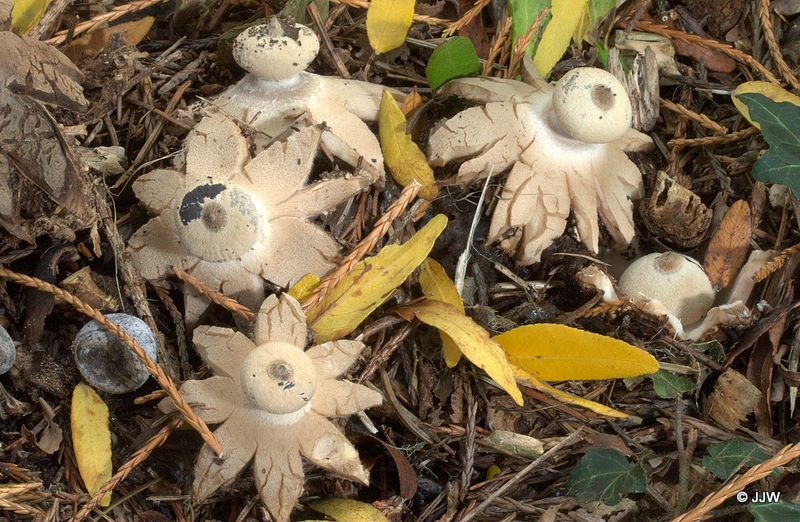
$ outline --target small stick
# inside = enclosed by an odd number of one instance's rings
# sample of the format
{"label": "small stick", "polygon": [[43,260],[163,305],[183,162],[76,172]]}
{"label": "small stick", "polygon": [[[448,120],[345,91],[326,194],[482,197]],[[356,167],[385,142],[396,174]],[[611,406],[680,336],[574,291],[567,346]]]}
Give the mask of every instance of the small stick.
{"label": "small stick", "polygon": [[482,212],[485,197],[493,171],[494,166],[492,166],[484,184],[480,197],[475,210],[464,251],[462,252],[457,261],[454,277],[454,283],[460,297],[462,296],[466,275],[467,266],[469,262],[475,231],[480,220],[480,216]]}
{"label": "small stick", "polygon": [[744,63],[755,69],[771,83],[780,84],[780,81],[762,64],[751,56],[729,45],[713,40],[699,36],[685,33],[683,31],[672,29],[664,25],[646,21],[638,21],[635,26],[639,30],[647,32],[652,32],[669,38],[673,38],[705,47],[714,49],[719,51],[734,59]]}
{"label": "small stick", "polygon": [[670,147],[688,147],[703,146],[722,145],[738,141],[757,134],[760,131],[755,127],[748,127],[748,128],[728,134],[698,138],[678,138],[670,140],[667,144]]}
{"label": "small stick", "polygon": [[385,235],[393,221],[405,210],[421,189],[422,185],[416,181],[413,181],[405,187],[397,200],[388,208],[386,212],[376,223],[372,231],[365,238],[361,240],[335,271],[322,280],[315,290],[302,302],[302,311],[306,312],[317,303],[321,302],[336,285],[355,268],[356,264],[368,253],[372,250],[379,240]]}
{"label": "small stick", "polygon": [[702,126],[720,135],[724,135],[729,131],[725,127],[713,121],[703,114],[694,111],[682,105],[660,97],[660,104],[665,108],[681,115],[696,122]]}
{"label": "small stick", "polygon": [[248,321],[254,319],[255,313],[248,308],[237,301],[210,287],[203,281],[189,274],[177,266],[172,266],[173,271],[180,280],[189,285],[215,303],[236,314]]}
{"label": "small stick", "polygon": [[181,395],[173,381],[165,373],[162,368],[151,359],[138,342],[129,335],[126,331],[110,321],[98,310],[66,291],[42,280],[12,271],[0,266],[0,278],[4,278],[21,285],[51,294],[74,307],[78,311],[98,322],[101,327],[116,336],[130,348],[167,393],[184,416],[187,423],[197,430],[205,441],[217,455],[222,455],[222,448],[203,420],[199,418]]}
{"label": "small stick", "polygon": [[759,0],[759,17],[765,39],[769,49],[771,56],[783,78],[791,85],[793,89],[800,92],[800,83],[785,60],[781,52],[779,44],[774,33],[774,28],[770,18],[769,7],[769,0]]}
{"label": "small stick", "polygon": [[[72,33],[72,37],[91,31],[100,26],[101,24],[115,20],[121,17],[147,8],[165,0],[135,0],[130,3],[118,6],[89,20],[76,25]],[[58,32],[46,42],[54,45],[59,45],[65,42],[69,31],[65,30]]]}
{"label": "small stick", "polygon": [[457,20],[450,23],[449,27],[442,33],[445,38],[452,36],[455,33],[471,23],[492,0],[477,0],[474,5]]}
{"label": "small stick", "polygon": [[757,283],[763,281],[773,273],[783,267],[791,255],[800,251],[800,242],[783,250],[776,256],[759,269],[752,277],[753,281]]}
{"label": "small stick", "polygon": [[474,509],[461,518],[459,522],[468,522],[472,520],[494,501],[536,468],[548,461],[553,456],[563,448],[573,444],[582,436],[582,428],[579,428],[528,465],[518,472],[501,486],[496,490],[489,494],[486,499],[482,502]]}

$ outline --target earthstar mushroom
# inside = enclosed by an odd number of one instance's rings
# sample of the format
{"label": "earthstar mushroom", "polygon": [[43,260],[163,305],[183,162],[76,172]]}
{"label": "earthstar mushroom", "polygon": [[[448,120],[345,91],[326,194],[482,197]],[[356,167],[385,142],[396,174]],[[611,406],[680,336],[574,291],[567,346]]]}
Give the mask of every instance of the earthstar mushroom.
{"label": "earthstar mushroom", "polygon": [[633,262],[620,277],[619,286],[623,293],[635,301],[641,297],[658,300],[673,315],[679,320],[682,325],[688,326],[700,321],[714,303],[715,293],[708,276],[698,262],[687,256],[674,252],[654,253],[642,257]]}
{"label": "earthstar mushroom", "polygon": [[[307,273],[323,274],[332,268],[340,246],[331,236],[307,219],[331,210],[368,186],[371,180],[365,177],[342,177],[305,186],[312,168],[322,130],[319,126],[305,128],[250,158],[246,142],[236,124],[222,115],[203,118],[186,139],[186,173],[159,169],[142,176],[134,182],[133,189],[140,201],[156,216],[134,233],[128,244],[129,253],[144,278],[155,281],[170,277],[173,265],[179,267],[217,290],[251,308],[257,308],[264,297],[264,280],[283,286],[291,285]],[[206,298],[186,287],[184,304],[187,325],[193,327],[211,303]]]}
{"label": "earthstar mushroom", "polygon": [[[219,488],[230,484],[251,460],[259,495],[273,519],[279,522],[287,521],[303,489],[304,477],[301,455],[314,464],[335,474],[364,484],[368,484],[368,474],[361,464],[356,449],[326,417],[351,415],[381,403],[382,395],[361,385],[337,379],[357,360],[365,346],[361,342],[342,340],[314,346],[305,351],[306,335],[305,317],[298,302],[284,293],[280,298],[273,295],[265,300],[258,313],[253,340],[230,329],[200,325],[194,332],[194,343],[202,358],[215,374],[210,379],[185,381],[179,391],[202,419],[210,424],[221,424],[214,433],[224,450],[222,458],[217,458],[208,446],[203,447],[196,462],[192,492],[196,501],[202,502]],[[163,411],[174,411],[174,404],[168,399],[159,404]]]}
{"label": "earthstar mushroom", "polygon": [[359,165],[377,180],[382,180],[384,172],[383,158],[378,140],[366,124],[377,120],[383,86],[361,81],[328,77],[307,72],[305,68],[313,61],[319,49],[319,41],[311,29],[278,16],[271,16],[265,23],[249,27],[235,39],[232,54],[237,63],[249,73],[244,78],[217,97],[209,109],[217,109],[235,119],[241,120],[261,132],[256,137],[257,147],[286,131],[290,124],[305,112],[312,123],[325,124],[327,130],[323,133],[322,142],[337,157],[354,166]]}
{"label": "earthstar mushroom", "polygon": [[594,68],[577,68],[569,72],[554,85],[538,81],[531,85],[516,81],[491,78],[468,78],[449,82],[440,91],[484,104],[458,113],[433,131],[429,141],[428,158],[433,166],[443,166],[453,161],[467,159],[459,167],[457,179],[463,186],[511,168],[491,221],[487,242],[496,242],[523,266],[539,262],[542,251],[565,232],[570,209],[574,212],[578,235],[585,246],[594,253],[598,252],[600,231],[598,221],[599,214],[616,246],[628,245],[635,234],[632,213],[632,200],[641,196],[643,188],[641,173],[624,151],[645,150],[653,144],[648,137],[630,128],[631,105],[623,86],[610,73]]}

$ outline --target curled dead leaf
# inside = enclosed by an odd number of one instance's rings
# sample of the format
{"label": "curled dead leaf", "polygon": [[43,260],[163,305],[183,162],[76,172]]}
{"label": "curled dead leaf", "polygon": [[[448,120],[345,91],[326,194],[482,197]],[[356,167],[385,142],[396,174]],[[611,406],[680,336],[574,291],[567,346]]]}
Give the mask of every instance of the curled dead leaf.
{"label": "curled dead leaf", "polygon": [[734,203],[726,213],[710,241],[704,260],[704,267],[713,285],[718,288],[726,288],[733,280],[744,263],[747,255],[752,231],[751,222],[751,213],[748,203],[742,199]]}

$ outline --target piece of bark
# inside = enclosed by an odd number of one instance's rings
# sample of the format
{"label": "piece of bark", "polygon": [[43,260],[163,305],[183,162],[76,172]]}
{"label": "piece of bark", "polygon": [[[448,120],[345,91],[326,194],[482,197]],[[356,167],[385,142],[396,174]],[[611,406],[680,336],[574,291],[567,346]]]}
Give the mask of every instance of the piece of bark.
{"label": "piece of bark", "polygon": [[704,403],[704,414],[714,420],[722,427],[729,430],[736,430],[751,412],[752,413],[762,396],[761,392],[743,375],[732,369],[728,369],[718,379],[711,394]]}

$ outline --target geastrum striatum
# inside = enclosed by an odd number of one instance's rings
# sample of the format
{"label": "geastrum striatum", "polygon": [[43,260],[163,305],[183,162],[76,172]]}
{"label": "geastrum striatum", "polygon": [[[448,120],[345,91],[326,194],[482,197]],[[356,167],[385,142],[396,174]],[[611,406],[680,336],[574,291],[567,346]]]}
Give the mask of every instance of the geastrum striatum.
{"label": "geastrum striatum", "polygon": [[[156,280],[170,276],[173,265],[179,267],[214,288],[252,308],[258,307],[264,297],[264,280],[283,286],[291,285],[307,273],[323,274],[332,268],[340,246],[327,232],[306,220],[334,208],[368,186],[371,180],[366,177],[340,177],[305,186],[312,168],[322,129],[316,125],[293,133],[283,142],[277,142],[251,159],[245,139],[236,124],[228,118],[218,115],[202,119],[186,139],[186,173],[160,169],[141,176],[132,186],[137,197],[156,216],[134,233],[127,245],[134,262],[145,279]],[[211,303],[188,287],[185,292],[186,323],[192,328]]]}
{"label": "geastrum striatum", "polygon": [[484,104],[464,110],[435,129],[430,136],[428,156],[432,166],[443,166],[455,160],[466,160],[459,167],[457,181],[463,185],[511,169],[490,223],[487,243],[497,243],[523,266],[539,262],[542,251],[565,231],[569,214],[572,208],[580,241],[591,251],[597,253],[600,233],[598,213],[616,246],[626,246],[633,237],[632,199],[640,197],[643,189],[642,176],[635,164],[626,156],[625,151],[641,150],[652,145],[648,137],[631,128],[631,104],[623,85],[610,73],[594,68],[575,68],[553,85],[539,80],[531,83],[491,78],[474,78],[451,81],[442,88],[442,92]]}
{"label": "geastrum striatum", "polygon": [[[382,92],[386,87],[362,81],[337,78],[314,74],[305,70],[315,58],[319,50],[319,40],[311,29],[279,16],[272,16],[264,23],[248,27],[235,39],[232,51],[234,59],[248,74],[213,100],[211,106],[251,126],[259,132],[255,137],[256,144],[279,135],[297,118],[305,113],[312,122],[327,126],[321,140],[331,153],[354,167],[358,165],[377,179],[382,179],[384,171],[383,157],[378,140],[365,122],[377,122]],[[397,90],[389,89],[396,96],[402,96]]]}
{"label": "geastrum striatum", "polygon": [[[194,344],[205,362],[216,375],[204,380],[191,380],[183,383],[180,392],[204,421],[210,424],[221,424],[214,433],[223,448],[223,455],[218,459],[207,444],[201,451],[195,464],[193,498],[201,503],[219,488],[230,484],[251,460],[259,494],[274,521],[287,521],[303,489],[304,475],[301,455],[313,463],[335,474],[364,484],[368,484],[368,474],[361,464],[356,449],[326,417],[351,415],[381,403],[382,395],[361,385],[337,379],[357,360],[364,346],[361,342],[344,340],[314,346],[304,351],[307,335],[305,317],[297,301],[284,293],[280,298],[273,295],[264,301],[256,318],[254,341],[230,329],[200,325],[194,332]],[[169,399],[159,405],[166,412],[175,408]]]}

